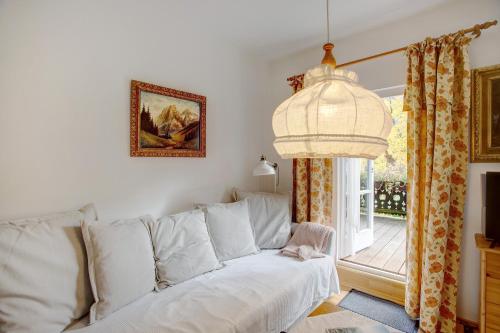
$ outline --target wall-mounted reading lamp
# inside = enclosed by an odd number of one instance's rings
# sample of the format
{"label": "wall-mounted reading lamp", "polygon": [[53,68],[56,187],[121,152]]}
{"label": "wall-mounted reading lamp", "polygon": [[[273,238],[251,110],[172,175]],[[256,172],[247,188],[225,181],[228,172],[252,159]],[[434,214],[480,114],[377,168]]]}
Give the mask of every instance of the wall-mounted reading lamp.
{"label": "wall-mounted reading lamp", "polygon": [[277,163],[272,163],[266,160],[265,156],[263,155],[262,154],[259,162],[253,170],[253,176],[259,176],[274,175],[274,191],[275,193],[279,184],[279,168]]}

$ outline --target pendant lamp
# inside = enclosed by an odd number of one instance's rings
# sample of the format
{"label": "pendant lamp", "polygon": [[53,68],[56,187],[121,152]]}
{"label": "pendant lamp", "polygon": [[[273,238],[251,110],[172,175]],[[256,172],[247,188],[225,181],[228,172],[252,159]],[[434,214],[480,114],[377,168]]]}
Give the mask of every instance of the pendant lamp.
{"label": "pendant lamp", "polygon": [[333,45],[330,40],[329,0],[327,0],[327,29],[328,41],[323,47],[325,54],[320,65],[307,71],[304,77],[304,88],[280,104],[273,114],[272,124],[275,137],[274,146],[281,158],[311,158],[356,157],[374,159],[385,152],[388,146],[387,142],[392,126],[392,118],[385,104],[379,96],[359,85],[356,73],[336,68],[336,61],[332,54]]}

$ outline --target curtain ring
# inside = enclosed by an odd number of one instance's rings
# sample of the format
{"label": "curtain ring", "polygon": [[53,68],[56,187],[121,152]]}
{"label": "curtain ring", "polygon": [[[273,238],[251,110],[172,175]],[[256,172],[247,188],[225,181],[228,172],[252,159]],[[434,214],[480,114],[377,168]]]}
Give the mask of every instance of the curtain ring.
{"label": "curtain ring", "polygon": [[473,29],[472,33],[474,36],[474,38],[478,38],[481,34],[481,25],[479,24],[475,24],[477,25],[474,25],[472,29]]}

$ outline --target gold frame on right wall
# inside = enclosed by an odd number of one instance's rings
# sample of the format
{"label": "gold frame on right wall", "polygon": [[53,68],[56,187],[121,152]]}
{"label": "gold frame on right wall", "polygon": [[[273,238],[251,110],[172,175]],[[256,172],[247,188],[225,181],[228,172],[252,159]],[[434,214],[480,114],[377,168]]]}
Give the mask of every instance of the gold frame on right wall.
{"label": "gold frame on right wall", "polygon": [[[496,163],[500,162],[500,65],[496,65],[472,70],[473,79],[471,119],[470,130],[471,128],[470,139],[470,159],[472,163],[477,162],[477,163],[492,162]],[[492,109],[494,105],[498,105],[496,110]]]}

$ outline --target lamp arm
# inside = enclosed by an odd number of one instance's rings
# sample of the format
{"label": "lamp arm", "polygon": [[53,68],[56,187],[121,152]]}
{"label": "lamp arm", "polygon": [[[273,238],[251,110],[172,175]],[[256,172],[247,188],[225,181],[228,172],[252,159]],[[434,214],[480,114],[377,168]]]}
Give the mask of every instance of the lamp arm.
{"label": "lamp arm", "polygon": [[276,170],[274,186],[274,191],[276,192],[279,185],[279,167],[277,163],[267,162],[270,166],[271,166]]}
{"label": "lamp arm", "polygon": [[276,175],[277,179],[276,182],[276,186],[279,186],[279,167],[277,163],[274,163],[273,167],[276,169]]}

